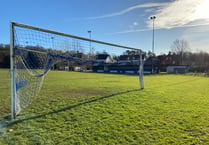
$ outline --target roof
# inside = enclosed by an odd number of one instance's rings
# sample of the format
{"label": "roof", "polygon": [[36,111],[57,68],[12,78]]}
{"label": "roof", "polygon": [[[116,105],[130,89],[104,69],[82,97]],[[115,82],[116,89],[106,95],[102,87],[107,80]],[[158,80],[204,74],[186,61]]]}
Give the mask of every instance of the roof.
{"label": "roof", "polygon": [[185,69],[189,67],[187,66],[167,66],[167,68],[183,68],[181,69],[185,68]]}

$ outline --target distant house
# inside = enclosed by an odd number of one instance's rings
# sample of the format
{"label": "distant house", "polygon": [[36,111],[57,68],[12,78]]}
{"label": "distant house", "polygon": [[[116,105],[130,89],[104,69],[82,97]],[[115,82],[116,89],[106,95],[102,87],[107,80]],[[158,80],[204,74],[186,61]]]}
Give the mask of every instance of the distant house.
{"label": "distant house", "polygon": [[144,73],[147,74],[153,74],[151,73],[158,74],[160,72],[159,67],[160,69],[160,64],[158,59],[154,58],[149,58],[145,60],[144,65]]}
{"label": "distant house", "polygon": [[[96,63],[93,64],[92,70],[95,72],[99,72],[114,73],[126,73],[137,74],[139,70],[140,61],[139,60],[140,56],[138,55],[121,55],[117,61],[113,59],[107,54],[98,54],[96,58]],[[147,74],[151,74],[152,72],[152,66],[153,68],[153,73],[159,73],[159,61],[156,59],[152,60],[152,58],[148,59],[144,62],[144,73]]]}
{"label": "distant house", "polygon": [[170,74],[183,74],[188,72],[188,66],[168,66],[167,69],[167,73]]}
{"label": "distant house", "polygon": [[157,56],[158,59],[160,63],[160,71],[162,72],[166,72],[166,70],[168,66],[176,66],[180,65],[180,61],[178,57],[178,55],[174,54],[173,55],[170,51],[167,56],[166,54],[165,54]]}
{"label": "distant house", "polygon": [[104,61],[108,58],[109,54],[105,53],[101,53],[103,54],[97,54],[96,56],[96,60],[99,62],[106,62]]}

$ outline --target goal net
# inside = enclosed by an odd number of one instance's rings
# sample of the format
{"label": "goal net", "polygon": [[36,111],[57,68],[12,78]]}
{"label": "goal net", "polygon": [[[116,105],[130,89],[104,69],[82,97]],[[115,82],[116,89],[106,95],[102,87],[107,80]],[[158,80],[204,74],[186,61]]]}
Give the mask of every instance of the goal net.
{"label": "goal net", "polygon": [[[90,38],[86,38],[67,34],[44,29],[26,25],[12,22],[11,25],[11,47],[10,49],[11,55],[11,106],[12,118],[14,119],[21,110],[26,107],[32,102],[34,97],[37,96],[40,90],[43,83],[44,77],[51,69],[60,70],[88,71],[99,72],[124,73],[137,73],[141,74],[140,80],[141,88],[143,88],[143,79],[142,75],[143,65],[139,67],[142,62],[142,52],[140,49],[128,47],[96,40],[91,39],[91,31],[87,31],[89,34]],[[141,67],[141,73],[138,72]]]}

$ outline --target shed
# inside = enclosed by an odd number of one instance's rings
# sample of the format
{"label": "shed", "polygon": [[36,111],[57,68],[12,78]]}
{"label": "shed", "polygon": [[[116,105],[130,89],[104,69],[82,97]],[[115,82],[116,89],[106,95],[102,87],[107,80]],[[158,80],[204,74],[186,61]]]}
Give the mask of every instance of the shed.
{"label": "shed", "polygon": [[188,72],[188,66],[167,66],[167,73],[170,74],[183,74]]}

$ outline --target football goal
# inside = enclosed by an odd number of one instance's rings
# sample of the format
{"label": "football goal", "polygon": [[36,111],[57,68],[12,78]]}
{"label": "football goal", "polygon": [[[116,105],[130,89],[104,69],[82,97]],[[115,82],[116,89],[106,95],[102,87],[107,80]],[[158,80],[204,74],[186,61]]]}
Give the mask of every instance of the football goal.
{"label": "football goal", "polygon": [[38,95],[43,83],[45,75],[52,69],[57,70],[63,70],[86,71],[112,73],[134,73],[139,74],[139,80],[140,88],[144,89],[143,76],[143,53],[141,49],[129,47],[91,39],[91,31],[87,31],[90,37],[86,38],[54,31],[18,23],[15,22],[11,22],[10,27],[10,39],[11,79],[11,116],[13,120],[19,112],[26,107],[32,102],[34,97]]}

